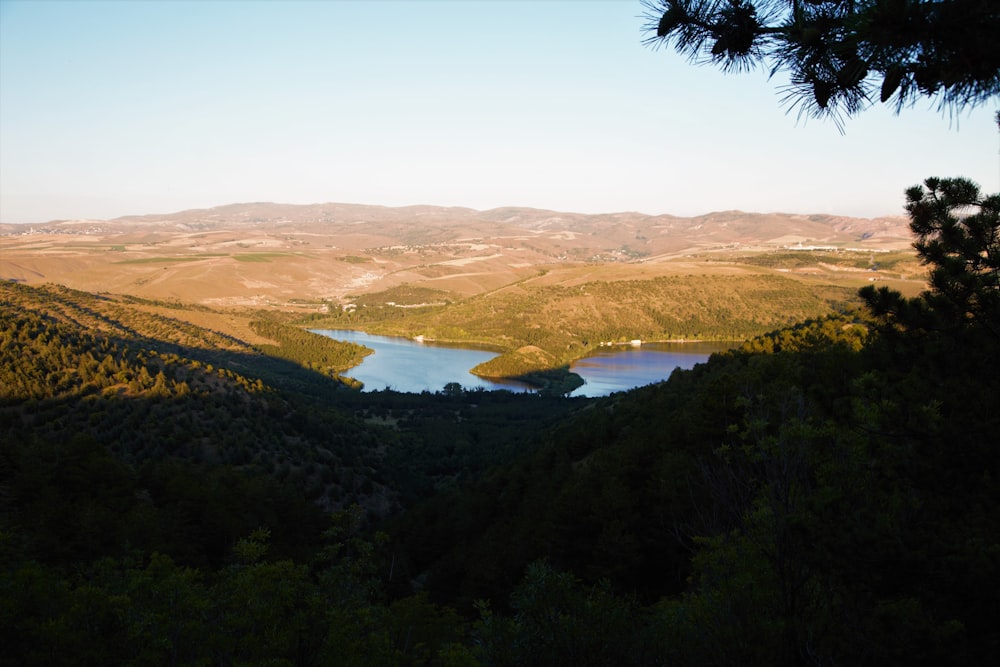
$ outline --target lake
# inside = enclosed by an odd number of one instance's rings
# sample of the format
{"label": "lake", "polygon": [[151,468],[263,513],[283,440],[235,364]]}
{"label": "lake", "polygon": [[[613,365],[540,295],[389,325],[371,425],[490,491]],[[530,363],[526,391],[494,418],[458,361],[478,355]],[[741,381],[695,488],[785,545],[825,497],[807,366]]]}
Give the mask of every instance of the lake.
{"label": "lake", "polygon": [[[530,391],[530,387],[521,383],[486,380],[470,373],[469,369],[496,356],[496,352],[467,348],[446,346],[399,337],[379,336],[351,330],[312,330],[316,333],[338,340],[357,343],[375,350],[361,364],[344,373],[363,382],[365,391],[389,389],[413,393],[441,391],[448,383],[457,382],[465,389]],[[689,368],[706,360],[712,353],[732,347],[726,343],[681,343],[646,344],[639,347],[610,347],[572,364],[570,369],[582,377],[586,383],[569,395],[595,397],[646,385],[666,379],[675,368]]]}
{"label": "lake", "polygon": [[712,353],[724,351],[732,348],[734,343],[706,342],[690,342],[686,343],[660,343],[644,344],[638,347],[624,346],[607,347],[588,357],[573,362],[569,368],[585,380],[585,384],[569,395],[573,396],[605,396],[615,392],[627,390],[665,380],[676,368],[689,369],[707,360]]}

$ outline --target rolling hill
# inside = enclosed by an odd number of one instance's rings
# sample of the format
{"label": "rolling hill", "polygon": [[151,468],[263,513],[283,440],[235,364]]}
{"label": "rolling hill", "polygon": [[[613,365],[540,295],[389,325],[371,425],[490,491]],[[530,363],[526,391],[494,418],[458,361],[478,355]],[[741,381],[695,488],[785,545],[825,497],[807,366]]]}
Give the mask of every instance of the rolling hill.
{"label": "rolling hill", "polygon": [[130,294],[153,299],[172,299],[217,307],[316,308],[323,301],[343,303],[356,296],[406,285],[420,286],[460,298],[485,293],[546,272],[550,280],[641,279],[678,274],[714,273],[721,270],[718,261],[792,249],[801,253],[815,248],[854,249],[868,255],[909,249],[909,236],[904,218],[855,219],[837,216],[719,212],[691,218],[633,213],[590,215],[511,207],[482,211],[450,207],[416,206],[396,208],[346,204],[293,205],[266,203],[245,203],[166,214],[132,216],[108,220],[66,220],[37,225],[0,225],[0,277],[32,284],[52,282],[90,291]]}

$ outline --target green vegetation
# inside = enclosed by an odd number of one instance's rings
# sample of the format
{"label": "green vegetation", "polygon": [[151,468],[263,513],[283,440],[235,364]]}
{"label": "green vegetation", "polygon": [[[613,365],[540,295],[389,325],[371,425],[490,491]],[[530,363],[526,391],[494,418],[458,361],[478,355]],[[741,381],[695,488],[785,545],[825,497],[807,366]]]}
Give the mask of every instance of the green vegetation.
{"label": "green vegetation", "polygon": [[475,367],[474,372],[482,377],[493,377],[497,378],[512,377],[529,373],[543,371],[553,368],[558,361],[551,354],[539,348],[532,346],[525,346],[509,354],[498,356]]}
{"label": "green vegetation", "polygon": [[774,268],[796,269],[810,267],[817,267],[821,264],[849,269],[874,270],[899,274],[905,271],[916,271],[918,267],[912,252],[893,252],[885,253],[854,251],[836,251],[815,250],[811,251],[776,251],[764,253],[742,254],[733,258],[737,263]]}
{"label": "green vegetation", "polygon": [[[8,630],[0,665],[277,664],[315,665],[992,664],[1000,647],[1000,460],[995,453],[1000,424],[1000,305],[997,271],[1000,196],[984,197],[966,181],[932,181],[907,193],[919,257],[930,267],[931,289],[915,299],[884,289],[864,288],[862,306],[780,326],[665,382],[598,400],[445,388],[441,393],[350,392],[327,371],[358,350],[330,347],[290,324],[293,316],[256,316],[254,328],[277,343],[265,348],[148,311],[149,305],[50,286],[0,285],[0,623]],[[519,351],[525,366],[551,364],[542,347]],[[583,285],[599,294],[629,294],[628,283]],[[685,285],[664,280],[647,283],[664,295]],[[568,298],[574,288],[538,288]],[[787,283],[748,283],[752,291]]]}
{"label": "green vegetation", "polygon": [[278,345],[262,345],[258,346],[261,351],[271,356],[287,359],[313,370],[325,373],[354,387],[360,387],[359,383],[348,378],[341,378],[340,373],[361,363],[364,357],[371,353],[370,349],[357,344],[333,340],[325,336],[304,331],[298,328],[273,320],[255,320],[250,323],[251,329],[260,336],[277,341]]}
{"label": "green vegetation", "polygon": [[[274,386],[332,396],[337,385],[296,365],[263,356],[246,345],[183,323],[117,309],[115,304],[82,293],[53,288],[37,290],[5,282],[0,320],[0,351],[2,358],[0,418],[7,443],[60,443],[70,434],[93,438],[124,463],[133,466],[176,458],[197,463],[220,463],[237,469],[271,473],[280,481],[300,483],[310,499],[334,503],[358,490],[350,480],[338,478],[331,470],[341,456],[365,458],[364,450],[377,447],[372,435],[344,414],[275,391]],[[158,330],[170,328],[181,345],[138,335],[136,328]],[[321,440],[296,432],[302,429],[325,433]],[[126,315],[131,327],[114,318]],[[351,444],[340,447],[334,445],[341,440]],[[298,383],[285,379],[302,376]],[[287,423],[299,424],[289,431]]]}
{"label": "green vegetation", "polygon": [[[787,277],[762,275],[726,276],[662,276],[651,280],[596,281],[574,286],[537,286],[528,281],[498,291],[439,306],[405,309],[384,306],[388,292],[359,301],[356,308],[308,318],[309,326],[324,328],[364,328],[367,332],[412,337],[418,334],[439,341],[472,343],[504,351],[502,356],[476,372],[491,377],[515,377],[544,368],[533,361],[527,364],[517,350],[528,349],[545,351],[547,370],[554,370],[584,356],[604,342],[623,343],[635,339],[658,341],[685,339],[741,340],[781,326],[860,303],[854,291],[833,286],[810,286]],[[435,298],[435,294],[421,294],[412,298]]]}
{"label": "green vegetation", "polygon": [[244,253],[234,254],[233,258],[238,261],[244,262],[263,263],[272,262],[274,259],[293,256],[288,253],[276,252],[259,252],[255,253]]}
{"label": "green vegetation", "polygon": [[351,297],[351,301],[356,307],[369,308],[375,308],[387,306],[408,307],[433,305],[438,306],[447,304],[457,299],[453,293],[441,290],[406,284],[402,284],[380,292]]}
{"label": "green vegetation", "polygon": [[559,366],[558,361],[553,355],[535,346],[526,346],[499,356],[478,365],[471,370],[473,374],[486,378],[494,378],[513,379],[537,388],[543,393],[557,395],[566,395],[585,383],[582,378],[569,370],[568,365]]}
{"label": "green vegetation", "polygon": [[192,262],[201,261],[206,258],[224,256],[226,255],[209,255],[190,256],[160,257],[150,257],[133,259],[116,261],[115,264],[150,264],[165,263]]}
{"label": "green vegetation", "polygon": [[204,305],[184,302],[176,299],[165,300],[144,298],[131,295],[122,295],[117,298],[124,303],[130,304],[145,305],[174,310],[189,311],[212,312],[212,309]]}
{"label": "green vegetation", "polygon": [[[869,285],[856,298],[832,287],[821,293],[780,276],[696,277],[541,286],[528,281],[450,305],[401,309],[406,294],[331,314],[329,323],[490,344],[512,352],[480,370],[508,374],[553,367],[604,340],[748,336],[746,344],[660,383],[599,400],[464,390],[455,383],[436,395],[349,391],[335,374],[364,352],[292,327],[293,316],[255,313],[253,330],[274,343],[260,346],[156,312],[156,304],[47,286],[0,283],[0,626],[5,629],[0,665],[777,665],[993,665],[1000,651],[1000,228],[1000,195],[986,196],[964,179],[930,179],[906,192],[915,249],[929,270],[929,289],[915,298]],[[941,94],[944,102],[959,107],[996,91],[996,10],[980,0],[909,3],[777,2],[765,17],[746,1],[655,0],[655,34],[727,67],[774,56],[813,105],[856,111],[866,98],[867,71],[883,76],[882,99]]]}
{"label": "green vegetation", "polygon": [[845,2],[838,0],[741,0],[646,0],[648,43],[672,45],[695,62],[715,64],[726,71],[745,71],[761,64],[767,72],[787,74],[790,82],[784,93],[785,101],[805,114],[820,117],[858,114],[878,98],[883,103],[893,103],[897,112],[926,96],[952,112],[993,100],[1000,92],[1000,51],[996,47],[996,35],[1000,30],[1000,12],[989,0],[965,0]]}

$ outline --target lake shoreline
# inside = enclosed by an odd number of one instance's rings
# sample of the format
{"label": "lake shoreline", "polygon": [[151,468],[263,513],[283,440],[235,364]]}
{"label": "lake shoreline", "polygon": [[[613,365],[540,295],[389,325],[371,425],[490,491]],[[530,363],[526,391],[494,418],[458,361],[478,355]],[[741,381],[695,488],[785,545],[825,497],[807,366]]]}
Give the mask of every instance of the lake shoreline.
{"label": "lake shoreline", "polygon": [[[457,383],[466,389],[529,391],[570,396],[602,396],[665,380],[676,368],[689,368],[708,359],[711,354],[734,348],[740,342],[695,340],[644,342],[639,345],[610,345],[588,349],[585,354],[571,361],[553,361],[560,364],[549,369],[533,368],[502,374],[472,373],[473,369],[504,354],[495,350],[486,350],[461,343],[370,333],[356,329],[309,329],[314,333],[340,340],[349,340],[376,351],[345,373],[362,382],[366,391],[389,389],[414,393],[442,391],[445,385]],[[676,349],[655,349],[664,345]]]}

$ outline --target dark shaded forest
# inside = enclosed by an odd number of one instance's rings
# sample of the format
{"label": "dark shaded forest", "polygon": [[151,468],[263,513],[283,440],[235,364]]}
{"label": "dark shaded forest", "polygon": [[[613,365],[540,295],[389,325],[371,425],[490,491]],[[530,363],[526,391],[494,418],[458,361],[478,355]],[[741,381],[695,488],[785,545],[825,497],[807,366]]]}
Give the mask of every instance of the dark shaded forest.
{"label": "dark shaded forest", "polygon": [[[929,291],[911,300],[884,288],[862,290],[863,308],[842,310],[776,330],[658,384],[596,400],[452,388],[436,393],[357,392],[337,375],[359,351],[262,317],[256,329],[275,344],[258,347],[166,317],[130,308],[128,299],[12,283],[0,285],[0,621],[5,640],[0,665],[355,665],[990,664],[1000,655],[1000,380],[1000,303],[997,238],[1000,197],[981,198],[958,181],[928,181],[926,190],[909,192],[917,251],[930,270]],[[936,197],[960,205],[971,196],[980,213],[948,218],[927,209]]]}

